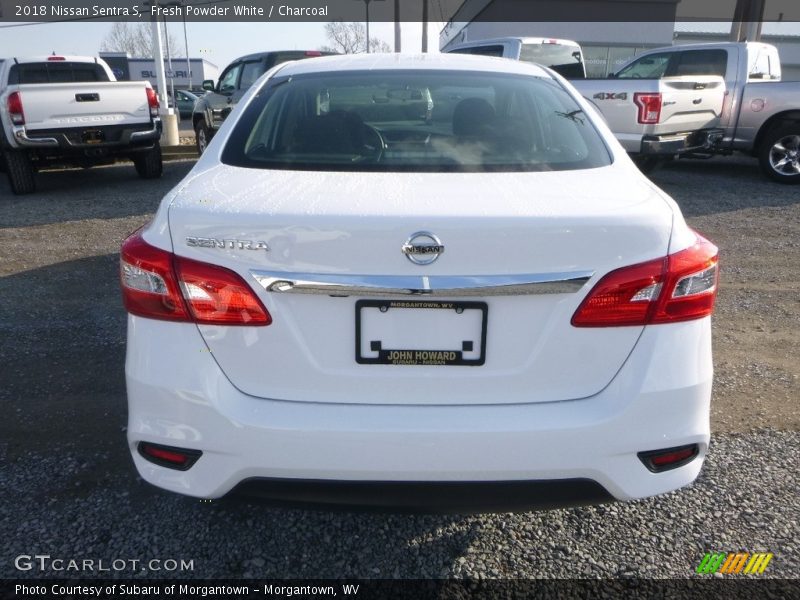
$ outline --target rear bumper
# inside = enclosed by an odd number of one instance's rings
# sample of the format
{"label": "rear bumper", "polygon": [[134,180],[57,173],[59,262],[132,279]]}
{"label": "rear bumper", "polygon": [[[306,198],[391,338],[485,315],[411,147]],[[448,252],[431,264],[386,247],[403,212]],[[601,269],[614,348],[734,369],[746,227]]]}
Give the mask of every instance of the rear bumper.
{"label": "rear bumper", "polygon": [[708,150],[720,142],[724,134],[724,130],[718,129],[709,129],[690,132],[684,132],[654,136],[643,136],[641,143],[640,154],[655,155],[671,155]]}
{"label": "rear bumper", "polygon": [[[23,126],[14,126],[12,133],[14,144],[21,148],[39,149],[46,153],[51,152],[80,155],[102,151],[109,154],[126,152],[133,150],[150,148],[161,138],[161,119],[154,119],[153,122],[136,126],[108,126],[29,131]],[[94,143],[86,143],[81,136],[88,131],[99,131],[99,140]]]}
{"label": "rear bumper", "polygon": [[[239,392],[218,368],[195,326],[129,317],[126,371],[129,406],[128,440],[136,467],[145,480],[172,491],[205,498],[221,497],[238,486],[267,488],[268,495],[279,500],[343,502],[355,491],[368,491],[366,500],[345,503],[374,505],[375,488],[392,494],[382,505],[446,510],[450,504],[459,509],[459,486],[477,486],[482,498],[493,498],[501,510],[510,486],[523,490],[507,509],[575,504],[577,495],[592,503],[608,497],[626,501],[671,491],[691,483],[699,473],[709,440],[709,404],[712,380],[710,319],[647,327],[622,369],[602,392],[589,398],[561,402],[456,406],[378,405],[295,402],[256,398]],[[146,461],[135,449],[139,441],[202,450],[203,456],[187,471],[175,471]],[[649,472],[636,453],[687,444],[699,444],[699,456],[686,465],[660,473]],[[542,490],[575,485],[567,480],[584,480],[579,494],[547,496]]]}

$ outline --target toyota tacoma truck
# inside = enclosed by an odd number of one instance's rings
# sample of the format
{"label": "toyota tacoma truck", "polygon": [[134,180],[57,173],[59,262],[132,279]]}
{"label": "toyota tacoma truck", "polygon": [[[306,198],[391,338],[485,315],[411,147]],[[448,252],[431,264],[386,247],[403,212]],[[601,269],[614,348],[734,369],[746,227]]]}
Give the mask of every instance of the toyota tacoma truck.
{"label": "toyota tacoma truck", "polygon": [[158,114],[159,103],[148,81],[117,82],[107,64],[96,57],[54,56],[3,59],[0,63],[0,158],[14,194],[23,194],[35,191],[35,170],[51,165],[71,165],[88,167],[122,158],[132,159],[138,175],[145,179],[160,177],[162,169],[160,144],[161,124]]}
{"label": "toyota tacoma truck", "polygon": [[[720,76],[724,79],[725,94],[717,129],[709,147],[699,152],[685,152],[687,157],[709,157],[715,154],[745,153],[758,159],[763,172],[767,177],[782,183],[800,184],[800,82],[782,82],[779,53],[774,46],[757,42],[724,42],[683,45],[652,50],[637,57],[621,68],[608,85],[608,92],[617,93],[624,78],[627,85],[639,85],[643,78],[658,78],[666,83],[673,76]],[[607,115],[617,101],[596,99],[595,103]],[[576,81],[574,85],[580,89],[585,83]]]}

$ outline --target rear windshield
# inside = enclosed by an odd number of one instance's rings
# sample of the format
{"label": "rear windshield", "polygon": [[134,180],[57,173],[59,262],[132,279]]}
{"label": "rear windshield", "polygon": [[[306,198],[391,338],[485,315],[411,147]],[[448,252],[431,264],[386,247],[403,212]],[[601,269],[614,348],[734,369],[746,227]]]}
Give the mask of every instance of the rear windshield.
{"label": "rear windshield", "polygon": [[551,78],[470,72],[424,71],[372,71],[340,74],[315,74],[273,80],[260,90],[237,123],[223,151],[222,161],[233,166],[272,169],[395,171],[563,170],[593,168],[611,164],[610,155],[600,136],[574,99]]}
{"label": "rear windshield", "polygon": [[539,64],[550,67],[561,75],[569,79],[580,79],[585,78],[585,70],[579,46],[554,43],[542,43],[532,44],[526,43],[521,46],[519,60],[521,61]]}
{"label": "rear windshield", "polygon": [[12,64],[9,74],[9,85],[22,84],[57,83],[82,82],[104,82],[109,81],[106,71],[97,63],[84,63],[57,61],[51,62]]}

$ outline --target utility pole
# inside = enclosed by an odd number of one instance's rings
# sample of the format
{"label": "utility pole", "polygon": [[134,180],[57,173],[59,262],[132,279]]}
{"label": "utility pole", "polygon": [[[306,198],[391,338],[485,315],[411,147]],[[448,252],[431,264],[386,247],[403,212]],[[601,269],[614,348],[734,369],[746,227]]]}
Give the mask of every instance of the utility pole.
{"label": "utility pole", "polygon": [[394,50],[397,54],[401,52],[401,28],[400,23],[399,8],[400,4],[399,0],[394,0]]}
{"label": "utility pole", "polygon": [[428,53],[428,0],[422,0],[422,40],[421,47],[422,53]]}
{"label": "utility pole", "polygon": [[[162,145],[171,146],[175,146],[179,144],[179,138],[177,118],[174,112],[169,106],[163,56],[161,34],[159,22],[157,15],[158,11],[153,13],[152,22],[152,36],[155,66],[156,70],[161,113],[163,124]],[[153,0],[153,7],[158,8],[158,0]]]}

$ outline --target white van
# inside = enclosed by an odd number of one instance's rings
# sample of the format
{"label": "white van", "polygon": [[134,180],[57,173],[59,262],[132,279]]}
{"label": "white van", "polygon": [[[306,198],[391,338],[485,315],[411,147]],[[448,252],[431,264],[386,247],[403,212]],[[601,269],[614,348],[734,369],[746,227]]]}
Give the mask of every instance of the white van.
{"label": "white van", "polygon": [[581,48],[577,42],[569,40],[534,37],[504,37],[461,43],[444,50],[448,53],[470,54],[508,58],[547,66],[568,79],[586,79],[586,73]]}

